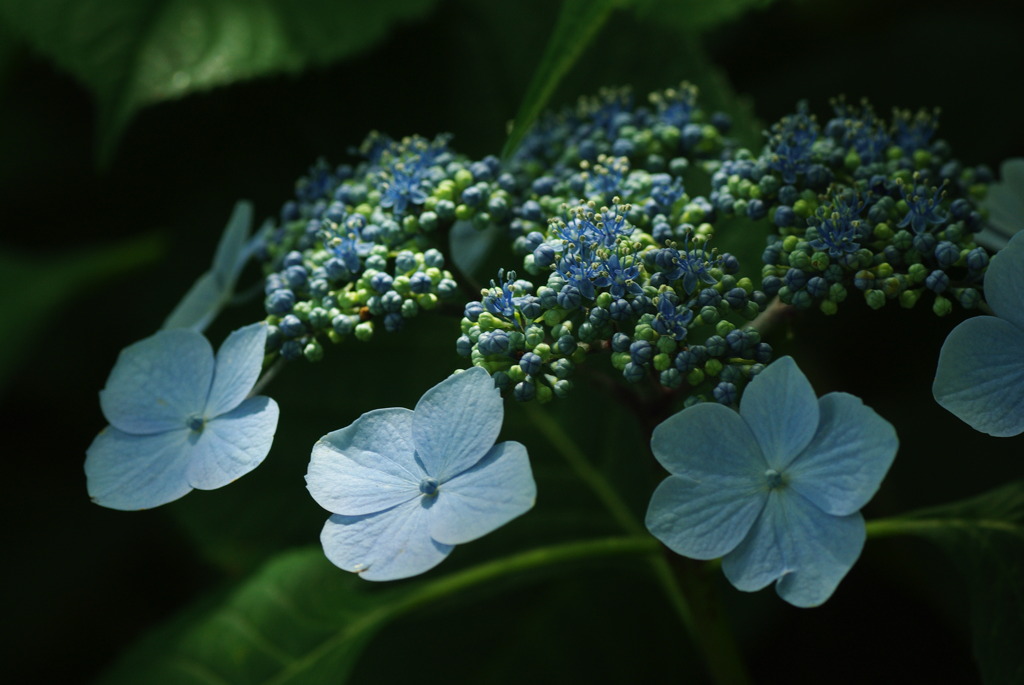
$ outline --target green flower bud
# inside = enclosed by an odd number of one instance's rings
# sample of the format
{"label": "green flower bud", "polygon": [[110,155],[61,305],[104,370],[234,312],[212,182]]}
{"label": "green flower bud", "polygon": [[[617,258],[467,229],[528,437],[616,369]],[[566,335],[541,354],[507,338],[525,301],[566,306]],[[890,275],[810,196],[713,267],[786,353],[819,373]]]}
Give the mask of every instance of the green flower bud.
{"label": "green flower bud", "polygon": [[373,336],[373,321],[365,321],[356,325],[354,332],[355,337],[362,342],[368,342]]}
{"label": "green flower bud", "polygon": [[936,295],[934,304],[932,308],[934,313],[938,316],[947,316],[952,310],[952,302],[948,299],[940,295]]}
{"label": "green flower bud", "polygon": [[881,308],[885,305],[886,299],[885,293],[880,290],[874,289],[865,290],[865,299],[869,307],[876,310]]}
{"label": "green flower bud", "polygon": [[722,362],[717,359],[710,359],[705,363],[703,368],[706,375],[712,377],[717,377],[721,372],[723,368]]}
{"label": "green flower bud", "polygon": [[314,339],[305,346],[303,350],[303,354],[306,359],[311,362],[317,362],[323,360],[324,352],[322,345],[318,341]]}

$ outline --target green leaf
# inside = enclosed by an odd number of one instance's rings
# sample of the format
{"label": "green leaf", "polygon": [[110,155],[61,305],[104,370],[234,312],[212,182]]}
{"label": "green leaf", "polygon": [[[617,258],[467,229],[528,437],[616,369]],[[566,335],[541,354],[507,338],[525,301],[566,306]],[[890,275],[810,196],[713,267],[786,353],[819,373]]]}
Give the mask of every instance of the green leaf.
{"label": "green leaf", "polygon": [[874,535],[901,533],[924,537],[941,547],[952,559],[966,579],[971,605],[971,617],[974,651],[984,682],[994,684],[1024,682],[1024,584],[1024,479],[968,500],[923,510],[901,517],[872,522],[868,531]]}
{"label": "green leaf", "polygon": [[401,594],[392,589],[372,585],[329,564],[318,547],[283,554],[266,565],[247,582],[209,609],[197,607],[150,635],[123,658],[99,681],[104,684],[134,684],[237,683],[241,684],[315,682],[343,683],[360,651],[381,624],[389,599]]}
{"label": "green leaf", "polygon": [[502,578],[538,578],[537,574],[522,573],[533,569],[568,568],[585,559],[644,556],[658,553],[657,542],[646,536],[631,538],[607,538],[539,548],[432,579],[384,585],[367,582],[330,564],[319,547],[289,552],[274,558],[238,589],[190,609],[137,644],[99,681],[103,685],[162,685],[210,685],[284,685],[293,683],[340,685],[346,681],[362,649],[377,631],[399,616],[443,598],[458,597],[475,586],[506,587],[492,581]]}
{"label": "green leaf", "polygon": [[502,152],[504,158],[509,157],[516,149],[525,134],[548,102],[558,85],[583,53],[605,23],[616,4],[616,0],[563,0],[562,9],[541,61],[529,86],[515,118],[514,124]]}
{"label": "green leaf", "polygon": [[74,75],[94,93],[99,107],[99,159],[108,159],[121,132],[137,110],[149,104],[180,97],[190,93],[274,73],[290,72],[343,59],[369,48],[385,36],[396,23],[422,18],[438,0],[397,0],[351,3],[323,0],[292,2],[285,0],[0,0],[0,17],[37,50]]}
{"label": "green leaf", "polygon": [[688,0],[684,3],[677,0],[634,0],[633,7],[638,18],[655,22],[660,25],[690,32],[697,32],[710,29],[720,24],[737,18],[751,9],[764,8],[771,4],[773,0]]}
{"label": "green leaf", "polygon": [[4,386],[28,349],[34,337],[59,308],[97,282],[155,261],[162,251],[162,242],[154,235],[148,235],[112,246],[78,251],[72,254],[45,255],[21,254],[0,248],[0,317],[14,325],[6,326],[0,353],[0,389]]}

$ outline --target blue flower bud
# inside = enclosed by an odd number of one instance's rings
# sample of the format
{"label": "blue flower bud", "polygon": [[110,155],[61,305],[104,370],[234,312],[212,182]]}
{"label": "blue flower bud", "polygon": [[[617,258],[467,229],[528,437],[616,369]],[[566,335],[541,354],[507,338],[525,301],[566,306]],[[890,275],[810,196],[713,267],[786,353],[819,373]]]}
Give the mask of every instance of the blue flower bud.
{"label": "blue flower bud", "polygon": [[639,365],[644,365],[650,363],[654,355],[655,350],[649,342],[644,340],[638,340],[630,345],[629,349],[630,357],[633,363]]}
{"label": "blue flower bud", "polygon": [[574,286],[570,285],[566,285],[558,292],[556,300],[559,307],[569,310],[576,309],[582,304],[582,293]]}
{"label": "blue flower bud", "polygon": [[793,290],[798,290],[802,288],[806,285],[807,278],[805,272],[794,268],[788,269],[784,278],[786,285]]}
{"label": "blue flower bud", "polygon": [[806,287],[807,292],[815,299],[821,299],[827,294],[829,285],[826,279],[818,276],[810,278],[807,282]]}
{"label": "blue flower bud", "polygon": [[532,400],[536,395],[536,390],[535,385],[531,382],[523,381],[516,384],[514,388],[514,396],[517,401],[524,402]]}
{"label": "blue flower bud", "polygon": [[287,360],[297,360],[303,357],[304,345],[301,341],[295,339],[285,340],[281,347],[281,356]]}
{"label": "blue flower bud", "polygon": [[561,335],[556,342],[556,346],[560,353],[567,355],[571,355],[576,349],[578,344],[575,338],[569,334]]}
{"label": "blue flower bud", "polygon": [[724,298],[732,309],[740,309],[746,306],[748,299],[746,291],[743,288],[737,287],[730,290],[725,294]]}
{"label": "blue flower bud", "polygon": [[719,357],[725,355],[728,350],[728,346],[724,338],[714,334],[705,341],[705,347],[709,356],[714,357]]}
{"label": "blue flower bud", "polygon": [[467,357],[471,356],[473,344],[468,335],[460,335],[456,341],[456,351],[459,356]]}
{"label": "blue flower bud", "polygon": [[433,285],[432,281],[427,274],[421,271],[417,271],[410,277],[409,284],[411,292],[420,294],[431,292]]}
{"label": "blue flower bud", "polygon": [[726,342],[731,353],[735,355],[741,355],[749,344],[746,332],[740,329],[734,329],[728,333],[725,337]]}
{"label": "blue flower bud", "polygon": [[987,252],[984,248],[978,247],[973,249],[968,253],[966,261],[968,269],[973,272],[979,272],[988,266],[989,260],[989,256]]}
{"label": "blue flower bud", "polygon": [[478,321],[479,317],[485,310],[481,302],[477,301],[471,301],[466,304],[464,310],[464,317],[474,323]]}
{"label": "blue flower bud", "polygon": [[616,321],[623,321],[627,320],[633,316],[633,310],[629,301],[620,298],[613,301],[609,307],[609,310],[611,318]]}
{"label": "blue flower bud", "polygon": [[458,285],[453,279],[447,278],[442,278],[437,287],[437,295],[443,299],[448,299],[455,296],[458,291]]}
{"label": "blue flower bud", "polygon": [[307,332],[304,323],[296,316],[292,314],[288,314],[282,318],[279,324],[279,328],[284,335],[289,338],[295,338],[303,335]]}
{"label": "blue flower bud", "polygon": [[508,351],[510,342],[508,335],[505,331],[499,329],[497,330],[487,331],[481,334],[477,343],[477,347],[480,352],[486,356],[504,354]]}
{"label": "blue flower bud", "polygon": [[381,305],[384,312],[395,313],[399,312],[401,310],[403,299],[401,295],[392,290],[383,294],[380,299]]}
{"label": "blue flower bud", "polygon": [[424,261],[424,265],[429,268],[431,267],[440,269],[444,267],[444,256],[439,250],[432,248],[427,250],[423,253]]}
{"label": "blue flower bud", "polygon": [[282,266],[286,268],[292,266],[302,266],[304,262],[304,258],[302,253],[298,251],[292,251],[287,253],[283,259]]}
{"label": "blue flower bud", "polygon": [[934,255],[940,267],[946,268],[951,266],[960,258],[960,252],[958,246],[949,241],[943,241],[938,243],[935,249]]}
{"label": "blue flower bud", "polygon": [[540,356],[531,352],[527,352],[520,359],[519,364],[524,373],[531,376],[536,375],[542,367],[543,361]]}
{"label": "blue flower bud", "polygon": [[717,384],[712,391],[715,400],[721,404],[728,405],[734,405],[738,398],[738,394],[736,386],[732,382],[722,381]]}
{"label": "blue flower bud", "polygon": [[370,285],[375,291],[381,294],[388,292],[392,289],[394,280],[392,276],[385,272],[378,272],[371,278]]}
{"label": "blue flower bud", "polygon": [[625,366],[622,373],[624,377],[628,382],[635,383],[643,380],[646,374],[644,367],[633,362],[628,362]]}
{"label": "blue flower bud", "polygon": [[396,255],[395,264],[395,273],[404,274],[416,270],[418,265],[414,252],[407,250],[403,250]]}
{"label": "blue flower bud", "polygon": [[547,267],[554,263],[557,254],[553,247],[545,243],[540,245],[533,250],[534,263],[539,267]]}
{"label": "blue flower bud", "polygon": [[265,308],[268,313],[274,315],[284,315],[291,311],[295,304],[296,298],[293,292],[287,289],[278,289],[269,294],[265,300]]}
{"label": "blue flower bud", "polygon": [[767,207],[761,199],[756,198],[749,201],[747,207],[747,216],[753,220],[758,220],[764,218],[767,214]]}
{"label": "blue flower bud", "polygon": [[943,293],[949,285],[949,276],[943,271],[938,269],[933,271],[925,278],[925,287],[936,293]]}
{"label": "blue flower bud", "polygon": [[383,319],[383,323],[386,331],[390,333],[399,332],[404,326],[404,319],[400,312],[393,312],[386,313]]}

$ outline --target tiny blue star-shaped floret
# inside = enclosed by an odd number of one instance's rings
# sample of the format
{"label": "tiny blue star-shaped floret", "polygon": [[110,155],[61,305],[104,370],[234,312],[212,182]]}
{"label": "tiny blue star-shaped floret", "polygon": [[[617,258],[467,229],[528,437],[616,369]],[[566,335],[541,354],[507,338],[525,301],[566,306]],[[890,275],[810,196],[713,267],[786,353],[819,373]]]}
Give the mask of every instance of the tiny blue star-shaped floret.
{"label": "tiny blue star-shaped floret", "polygon": [[705,403],[691,406],[657,426],[650,442],[655,457],[671,474],[653,494],[646,518],[647,529],[677,554],[697,559],[721,558],[725,577],[740,591],[757,591],[775,581],[779,596],[798,607],[817,606],[828,599],[859,556],[867,534],[860,510],[877,490],[896,454],[898,442],[894,428],[857,398],[845,393],[830,393],[818,399],[805,376],[790,357],[782,357],[756,376],[745,390],[738,413],[721,404]]}
{"label": "tiny blue star-shaped floret", "polygon": [[232,332],[214,356],[210,343],[199,333],[186,329],[165,330],[123,349],[100,395],[101,409],[110,424],[97,435],[88,449],[85,465],[88,492],[95,503],[114,509],[131,510],[152,508],[180,498],[193,489],[212,490],[228,484],[257,467],[269,453],[280,413],[276,401],[264,396],[248,397],[261,372],[268,327],[260,322]]}
{"label": "tiny blue star-shaped floret", "polygon": [[503,402],[488,372],[476,366],[451,377],[427,391],[412,410],[401,408],[378,409],[364,414],[351,425],[323,436],[314,446],[306,479],[311,496],[331,513],[320,536],[326,556],[333,563],[368,580],[394,580],[425,573],[445,559],[454,547],[486,535],[532,508],[537,493],[525,446],[511,441],[495,444],[503,419]]}
{"label": "tiny blue star-shaped floret", "polygon": [[940,352],[932,394],[938,403],[976,430],[998,437],[1014,436],[1024,432],[1024,234],[1018,232],[1009,242],[1005,248],[993,256],[985,273],[984,286],[985,298],[996,316],[977,316],[960,323],[947,337]]}

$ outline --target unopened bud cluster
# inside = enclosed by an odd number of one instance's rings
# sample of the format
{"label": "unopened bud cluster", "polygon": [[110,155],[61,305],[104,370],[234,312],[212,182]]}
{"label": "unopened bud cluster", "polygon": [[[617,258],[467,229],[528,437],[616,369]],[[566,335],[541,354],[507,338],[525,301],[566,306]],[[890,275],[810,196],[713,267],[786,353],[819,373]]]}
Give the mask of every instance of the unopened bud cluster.
{"label": "unopened bud cluster", "polygon": [[949,313],[954,302],[973,309],[981,299],[980,289],[989,254],[973,240],[984,224],[978,205],[992,176],[986,167],[969,168],[952,158],[947,142],[934,139],[937,127],[937,111],[895,111],[891,122],[882,121],[866,103],[854,107],[841,100],[833,101],[833,116],[822,127],[804,104],[772,126],[765,147],[759,156],[742,149],[734,151],[713,174],[711,203],[722,216],[742,215],[773,230],[763,254],[762,290],[801,309],[816,306],[829,315],[852,293],[859,293],[871,308],[879,308],[891,301],[910,308],[925,296],[938,316]]}

